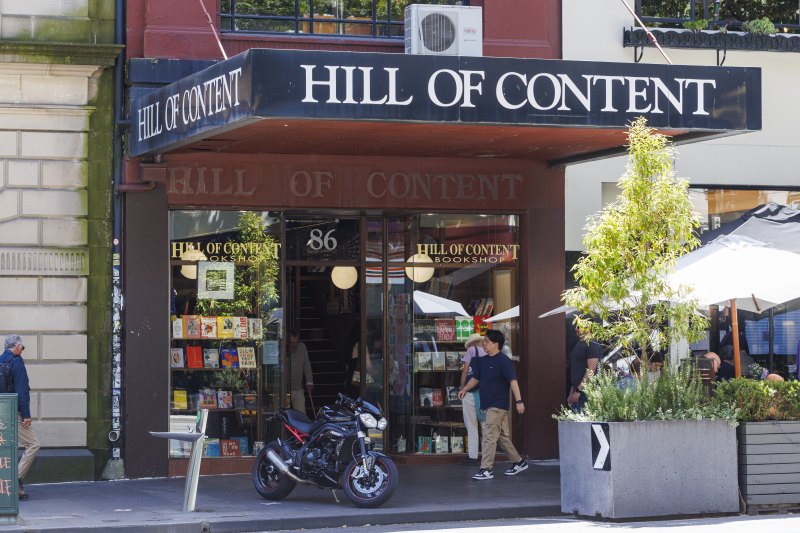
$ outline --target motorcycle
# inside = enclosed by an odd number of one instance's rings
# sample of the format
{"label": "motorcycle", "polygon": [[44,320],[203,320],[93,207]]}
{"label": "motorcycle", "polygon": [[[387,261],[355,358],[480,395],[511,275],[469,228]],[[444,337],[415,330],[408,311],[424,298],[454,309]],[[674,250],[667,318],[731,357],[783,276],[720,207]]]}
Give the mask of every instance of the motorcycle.
{"label": "motorcycle", "polygon": [[299,482],[329,489],[341,489],[356,506],[370,508],[380,506],[390,499],[398,485],[398,471],[393,461],[385,455],[373,450],[374,444],[367,435],[367,430],[373,428],[383,431],[388,423],[379,408],[360,398],[354,400],[340,393],[334,407],[321,407],[316,421],[311,421],[304,413],[290,409],[280,409],[278,414],[289,436],[286,440],[278,439],[267,444],[258,455],[252,469],[252,479],[258,493],[267,500],[281,500],[287,497]]}

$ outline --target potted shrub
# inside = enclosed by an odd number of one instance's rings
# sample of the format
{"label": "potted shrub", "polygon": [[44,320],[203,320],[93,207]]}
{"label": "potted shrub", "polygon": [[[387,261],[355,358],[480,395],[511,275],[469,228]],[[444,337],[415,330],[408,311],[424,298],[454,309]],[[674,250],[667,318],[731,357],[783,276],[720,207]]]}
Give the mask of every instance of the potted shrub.
{"label": "potted shrub", "polygon": [[697,376],[687,368],[681,370],[677,362],[668,362],[657,377],[648,372],[648,355],[676,345],[680,339],[697,340],[705,333],[707,320],[696,312],[696,303],[665,282],[666,274],[674,267],[676,259],[699,244],[693,233],[697,226],[688,195],[688,183],[672,175],[673,150],[665,137],[656,133],[640,117],[629,128],[629,162],[626,174],[619,181],[621,191],[618,199],[589,222],[584,242],[586,250],[573,269],[578,286],[565,292],[564,301],[578,311],[574,322],[593,340],[618,346],[625,355],[642,355],[642,373],[628,387],[620,387],[615,375],[600,371],[583,386],[588,399],[586,410],[576,414],[564,407],[558,416],[562,512],[611,518],[738,512],[738,501],[734,415],[724,406],[708,404]]}
{"label": "potted shrub", "polygon": [[739,378],[718,384],[713,402],[720,408],[737,410],[740,423],[737,429],[738,449],[739,486],[749,512],[784,507],[796,508],[800,503],[800,382],[757,381],[745,378]]}

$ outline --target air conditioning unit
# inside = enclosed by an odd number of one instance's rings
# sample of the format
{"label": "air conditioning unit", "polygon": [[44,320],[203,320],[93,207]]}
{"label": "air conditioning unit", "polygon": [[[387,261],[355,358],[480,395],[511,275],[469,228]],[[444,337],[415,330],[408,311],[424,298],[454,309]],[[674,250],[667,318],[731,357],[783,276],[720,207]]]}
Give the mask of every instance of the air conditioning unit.
{"label": "air conditioning unit", "polygon": [[482,7],[412,4],[405,7],[405,50],[407,54],[438,55],[483,56]]}

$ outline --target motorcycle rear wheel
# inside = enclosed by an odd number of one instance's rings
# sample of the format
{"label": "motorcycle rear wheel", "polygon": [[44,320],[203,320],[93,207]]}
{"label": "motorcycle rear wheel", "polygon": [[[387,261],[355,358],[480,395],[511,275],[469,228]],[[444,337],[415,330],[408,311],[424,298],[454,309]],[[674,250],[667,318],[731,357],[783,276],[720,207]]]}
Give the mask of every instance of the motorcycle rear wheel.
{"label": "motorcycle rear wheel", "polygon": [[350,462],[343,473],[342,483],[345,494],[357,507],[372,508],[385,504],[391,497],[398,486],[398,471],[393,461],[387,457],[377,456],[371,472],[364,473],[363,462],[357,458]]}
{"label": "motorcycle rear wheel", "polygon": [[288,496],[296,486],[296,482],[284,474],[276,467],[271,463],[266,454],[270,448],[283,459],[287,459],[281,447],[276,440],[265,446],[258,455],[252,469],[252,479],[256,490],[263,498],[274,501],[281,500]]}

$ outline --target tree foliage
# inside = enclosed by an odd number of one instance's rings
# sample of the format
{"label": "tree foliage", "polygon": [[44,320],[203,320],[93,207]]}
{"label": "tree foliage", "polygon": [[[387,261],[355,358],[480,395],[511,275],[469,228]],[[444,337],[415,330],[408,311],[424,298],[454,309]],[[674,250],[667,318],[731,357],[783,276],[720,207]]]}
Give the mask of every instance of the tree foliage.
{"label": "tree foliage", "polygon": [[604,208],[600,214],[589,219],[584,240],[585,252],[572,269],[578,286],[563,293],[565,302],[579,311],[574,324],[587,332],[589,337],[603,343],[620,345],[630,353],[638,346],[644,359],[653,351],[663,350],[673,341],[684,338],[691,342],[699,339],[706,329],[706,320],[696,313],[696,303],[686,299],[685,295],[665,284],[665,276],[675,265],[677,258],[698,246],[699,242],[695,234],[699,224],[693,215],[686,180],[676,178],[672,170],[674,150],[666,137],[649,128],[644,118],[639,118],[630,125],[628,133],[629,158],[626,172],[619,180],[620,193],[616,201]]}
{"label": "tree foliage", "polygon": [[275,240],[265,232],[264,221],[257,212],[241,212],[237,228],[238,241],[228,241],[233,244],[253,244],[257,246],[231,246],[233,252],[228,259],[236,265],[234,281],[234,296],[233,300],[198,299],[197,308],[200,313],[221,316],[259,316],[262,303],[276,301],[278,296],[277,283],[279,269],[278,258],[275,252]]}

